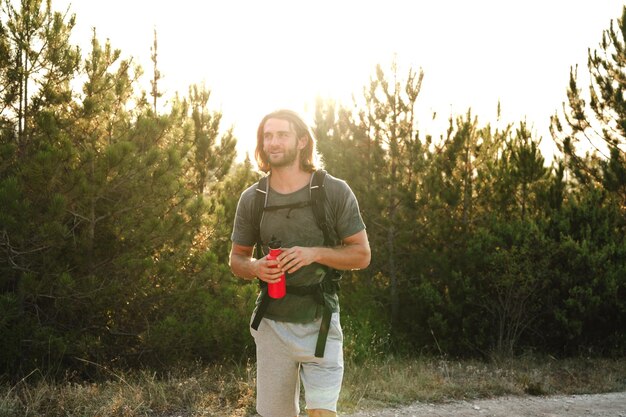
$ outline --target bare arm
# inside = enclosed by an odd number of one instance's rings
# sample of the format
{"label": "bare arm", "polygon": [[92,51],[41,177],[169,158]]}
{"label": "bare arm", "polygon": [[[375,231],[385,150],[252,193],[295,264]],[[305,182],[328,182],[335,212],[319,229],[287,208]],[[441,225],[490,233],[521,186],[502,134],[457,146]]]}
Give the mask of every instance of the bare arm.
{"label": "bare arm", "polygon": [[341,246],[331,248],[327,247],[301,247],[297,246],[283,250],[282,254],[277,258],[280,268],[285,272],[292,273],[305,266],[315,262],[340,270],[349,270],[366,268],[370,264],[371,253],[366,231],[363,230],[355,234],[344,239]]}
{"label": "bare arm", "polygon": [[278,282],[282,273],[280,269],[275,267],[279,264],[274,260],[269,260],[265,257],[257,260],[253,256],[253,247],[244,246],[233,243],[231,249],[229,262],[232,272],[237,276],[244,279],[249,280],[257,278],[269,283]]}

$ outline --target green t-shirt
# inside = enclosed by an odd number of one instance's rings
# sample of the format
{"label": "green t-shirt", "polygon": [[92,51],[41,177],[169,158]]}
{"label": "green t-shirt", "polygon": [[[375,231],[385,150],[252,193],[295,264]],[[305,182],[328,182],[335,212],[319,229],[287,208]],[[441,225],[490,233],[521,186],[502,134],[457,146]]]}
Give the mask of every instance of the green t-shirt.
{"label": "green t-shirt", "polygon": [[[323,232],[317,225],[311,206],[297,208],[289,208],[265,211],[262,217],[260,230],[263,256],[268,253],[267,243],[274,237],[282,243],[282,248],[289,248],[294,246],[313,247],[325,246]],[[324,183],[326,198],[325,207],[328,220],[333,227],[337,237],[341,240],[357,233],[365,229],[356,198],[346,182],[327,174]],[[264,316],[272,320],[303,323],[312,321],[321,316],[322,308],[311,296],[300,296],[288,293],[283,299],[272,300]],[[254,200],[256,196],[257,182],[243,192],[238,203],[231,240],[238,245],[253,247],[256,243],[255,228],[252,224]],[[321,282],[325,274],[325,268],[316,262],[301,268],[293,274],[286,274],[287,286],[306,286]],[[288,194],[281,194],[269,188],[267,207],[310,201],[309,184],[299,190]],[[333,311],[339,311],[337,294],[325,294],[327,301],[333,307]],[[257,307],[260,301],[259,297]]]}

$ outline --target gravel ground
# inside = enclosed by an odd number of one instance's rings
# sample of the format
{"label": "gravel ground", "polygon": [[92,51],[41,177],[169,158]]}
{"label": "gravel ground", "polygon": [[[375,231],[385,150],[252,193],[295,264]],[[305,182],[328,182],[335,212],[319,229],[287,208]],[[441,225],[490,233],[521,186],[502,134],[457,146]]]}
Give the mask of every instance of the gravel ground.
{"label": "gravel ground", "polygon": [[626,417],[626,392],[604,394],[538,397],[503,397],[471,401],[461,401],[439,404],[416,403],[412,405],[404,407],[375,410],[364,410],[351,414],[340,414],[341,417],[479,417]]}

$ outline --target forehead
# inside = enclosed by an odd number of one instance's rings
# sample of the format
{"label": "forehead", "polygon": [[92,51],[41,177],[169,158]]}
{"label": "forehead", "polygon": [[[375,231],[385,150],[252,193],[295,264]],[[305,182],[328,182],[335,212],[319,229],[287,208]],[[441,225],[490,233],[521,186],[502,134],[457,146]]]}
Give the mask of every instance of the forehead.
{"label": "forehead", "polygon": [[287,120],[275,118],[270,118],[265,122],[264,127],[264,132],[274,132],[283,131],[288,132],[293,131],[291,127],[291,123]]}

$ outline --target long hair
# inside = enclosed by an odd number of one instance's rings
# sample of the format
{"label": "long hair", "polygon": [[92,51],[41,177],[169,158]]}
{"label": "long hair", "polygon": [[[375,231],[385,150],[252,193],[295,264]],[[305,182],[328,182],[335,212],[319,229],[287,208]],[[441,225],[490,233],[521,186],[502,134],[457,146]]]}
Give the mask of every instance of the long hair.
{"label": "long hair", "polygon": [[263,150],[264,134],[264,126],[268,119],[278,119],[288,121],[296,134],[296,138],[299,139],[306,136],[307,143],[300,153],[300,168],[305,171],[312,172],[316,169],[314,161],[315,143],[313,136],[309,128],[302,118],[294,111],[285,109],[281,109],[268,114],[263,118],[258,127],[257,132],[257,141],[255,153],[255,158],[259,168],[263,172],[267,173],[271,168],[268,157]]}

